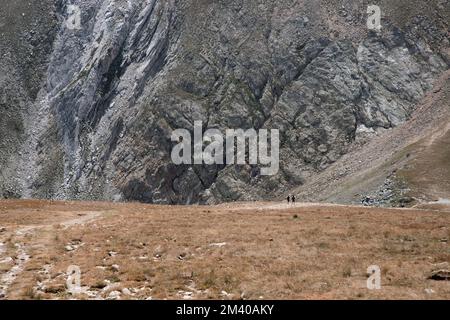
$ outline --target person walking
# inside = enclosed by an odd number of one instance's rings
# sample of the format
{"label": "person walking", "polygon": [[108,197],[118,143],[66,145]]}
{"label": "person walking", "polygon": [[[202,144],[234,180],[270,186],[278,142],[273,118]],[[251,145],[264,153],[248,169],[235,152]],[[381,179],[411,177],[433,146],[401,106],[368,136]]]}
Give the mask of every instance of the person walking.
{"label": "person walking", "polygon": [[292,203],[295,204],[295,199],[296,201],[295,195],[292,195],[291,200],[292,198]]}
{"label": "person walking", "polygon": [[288,195],[287,198],[287,203],[290,204],[290,195]]}

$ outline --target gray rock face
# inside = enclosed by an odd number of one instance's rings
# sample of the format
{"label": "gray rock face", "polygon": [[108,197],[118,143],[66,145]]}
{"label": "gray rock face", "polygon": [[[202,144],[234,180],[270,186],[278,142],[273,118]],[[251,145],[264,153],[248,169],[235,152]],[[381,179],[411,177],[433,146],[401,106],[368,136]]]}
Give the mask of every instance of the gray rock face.
{"label": "gray rock face", "polygon": [[[50,198],[133,200],[155,203],[197,203],[274,198],[326,168],[349,150],[362,128],[371,132],[396,126],[408,119],[418,101],[432,85],[434,80],[449,67],[448,42],[445,21],[448,3],[440,1],[408,1],[409,13],[399,17],[396,1],[382,2],[383,26],[379,34],[366,29],[367,3],[347,1],[241,1],[77,0],[69,2],[81,8],[81,28],[73,30],[65,25],[68,1],[60,0],[54,10],[60,19],[57,37],[47,36],[53,50],[46,50],[43,61],[48,61],[48,69],[39,75],[40,91],[33,96],[21,91],[26,82],[18,80],[14,100],[1,97],[2,117],[9,108],[27,109],[17,113],[28,119],[25,125],[12,129],[0,121],[2,130],[16,139],[6,146],[2,139],[0,150],[8,150],[13,163],[2,160],[1,195],[8,196],[5,184],[12,185],[17,195]],[[259,166],[189,165],[176,166],[171,160],[171,134],[174,129],[184,128],[192,131],[195,120],[202,120],[205,129],[216,128],[224,132],[228,128],[280,129],[280,172],[273,176],[261,176]],[[12,61],[1,67],[13,78],[22,61]],[[2,91],[9,88],[0,77]]]}
{"label": "gray rock face", "polygon": [[3,0],[0,6],[0,197],[19,197],[22,191],[20,183],[16,180],[19,160],[23,155],[20,148],[26,139],[26,130],[29,118],[28,110],[37,98],[38,93],[43,86],[42,80],[45,76],[48,60],[52,50],[52,46],[57,30],[57,24],[54,13],[56,8],[53,0],[45,0],[37,2],[32,5],[27,1]]}

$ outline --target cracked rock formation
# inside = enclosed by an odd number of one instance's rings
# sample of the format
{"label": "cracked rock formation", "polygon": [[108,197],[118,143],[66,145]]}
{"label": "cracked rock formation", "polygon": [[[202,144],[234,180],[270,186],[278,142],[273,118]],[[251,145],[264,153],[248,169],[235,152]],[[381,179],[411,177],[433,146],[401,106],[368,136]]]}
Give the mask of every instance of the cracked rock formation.
{"label": "cracked rock formation", "polygon": [[[370,133],[395,127],[409,119],[419,101],[432,87],[435,80],[449,68],[448,1],[387,0],[378,2],[383,15],[381,32],[367,30],[367,1],[283,0],[278,1],[208,0],[48,0],[35,2],[6,0],[1,6],[9,9],[1,13],[0,76],[0,196],[72,199],[134,200],[152,203],[215,203],[224,201],[274,199],[303,184],[345,155],[359,138],[370,139]],[[174,165],[170,157],[172,147],[171,132],[181,127],[191,131],[195,120],[203,121],[204,129],[215,128],[224,132],[227,128],[280,129],[280,171],[275,176],[262,176],[258,165]],[[68,28],[68,5],[78,5],[81,13],[80,28]]]}

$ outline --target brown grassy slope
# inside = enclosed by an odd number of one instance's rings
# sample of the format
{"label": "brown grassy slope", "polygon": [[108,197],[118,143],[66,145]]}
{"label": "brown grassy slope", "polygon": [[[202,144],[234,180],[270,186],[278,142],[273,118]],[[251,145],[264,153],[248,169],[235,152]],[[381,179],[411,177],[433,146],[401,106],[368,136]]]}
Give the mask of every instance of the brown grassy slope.
{"label": "brown grassy slope", "polygon": [[[448,242],[450,235],[448,211],[378,209],[325,205],[299,205],[294,207],[278,204],[257,203],[207,207],[185,206],[155,206],[134,204],[82,203],[62,203],[9,201],[0,203],[0,219],[6,228],[0,235],[0,242],[13,244],[18,243],[30,257],[13,283],[8,287],[7,298],[33,299],[106,298],[117,295],[122,299],[181,299],[185,298],[252,299],[392,299],[397,298],[450,299],[450,282],[428,280],[427,276],[433,269],[447,267],[450,262]],[[82,271],[83,294],[73,296],[65,289],[66,271],[69,265],[78,265]],[[366,288],[366,267],[379,264],[382,271],[382,290],[371,291]],[[14,256],[17,249],[11,244],[0,261],[7,255]],[[1,264],[0,273],[5,274],[13,265]],[[32,212],[43,218],[40,223],[33,219]],[[80,221],[79,215],[89,216],[91,220]],[[65,249],[70,244],[73,250]]]}
{"label": "brown grassy slope", "polygon": [[419,147],[420,149],[417,156],[409,163],[407,168],[401,170],[397,175],[406,181],[411,189],[410,195],[426,199],[432,201],[442,199],[450,199],[450,125],[447,125],[439,134],[437,137],[433,136],[425,139]]}

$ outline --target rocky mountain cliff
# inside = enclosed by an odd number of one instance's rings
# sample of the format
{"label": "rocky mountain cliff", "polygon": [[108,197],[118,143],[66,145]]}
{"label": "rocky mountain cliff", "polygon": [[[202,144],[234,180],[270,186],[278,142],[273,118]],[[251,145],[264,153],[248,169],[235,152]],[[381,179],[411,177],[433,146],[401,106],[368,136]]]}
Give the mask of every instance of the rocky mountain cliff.
{"label": "rocky mountain cliff", "polygon": [[[230,0],[60,0],[24,1],[2,0],[0,18],[0,197],[17,197],[123,200],[135,200],[153,203],[210,203],[239,200],[274,199],[297,187],[305,184],[359,145],[370,141],[374,136],[408,121],[422,98],[430,91],[436,79],[448,69],[450,61],[448,27],[450,3],[444,0],[419,1],[415,0],[353,1],[300,0],[258,1]],[[195,120],[202,120],[205,128],[280,129],[280,172],[273,176],[261,176],[259,166],[189,165],[176,166],[170,159],[172,130],[179,128],[192,129]],[[382,12],[381,31],[368,30],[367,6],[377,4]],[[68,27],[69,5],[80,7],[81,19],[80,29]]]}

